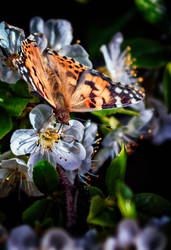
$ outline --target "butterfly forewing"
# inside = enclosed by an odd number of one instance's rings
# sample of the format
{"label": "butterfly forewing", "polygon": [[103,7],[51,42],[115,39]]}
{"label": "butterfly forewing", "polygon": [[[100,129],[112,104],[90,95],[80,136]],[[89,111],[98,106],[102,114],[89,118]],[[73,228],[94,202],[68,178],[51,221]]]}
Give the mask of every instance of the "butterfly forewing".
{"label": "butterfly forewing", "polygon": [[41,54],[40,50],[35,41],[31,41],[28,39],[23,42],[22,47],[22,51],[19,58],[15,59],[14,58],[13,64],[17,67],[19,72],[23,78],[29,85],[34,92],[36,92],[44,98],[51,106],[55,107],[54,99],[53,99],[50,82],[49,80],[49,76],[46,71],[46,63],[45,59]]}

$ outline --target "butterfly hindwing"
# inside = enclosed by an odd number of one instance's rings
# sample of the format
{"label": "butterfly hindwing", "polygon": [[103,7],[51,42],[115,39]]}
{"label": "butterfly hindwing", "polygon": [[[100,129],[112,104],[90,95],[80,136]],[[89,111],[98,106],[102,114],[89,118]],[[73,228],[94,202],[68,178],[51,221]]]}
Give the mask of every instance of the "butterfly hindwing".
{"label": "butterfly hindwing", "polygon": [[99,110],[104,109],[108,109],[124,107],[133,104],[137,103],[143,99],[144,93],[140,91],[129,85],[118,82],[115,83],[109,78],[103,74],[97,71],[89,69],[89,70],[83,72],[77,84],[75,91],[72,96],[71,105],[71,112],[81,112]]}

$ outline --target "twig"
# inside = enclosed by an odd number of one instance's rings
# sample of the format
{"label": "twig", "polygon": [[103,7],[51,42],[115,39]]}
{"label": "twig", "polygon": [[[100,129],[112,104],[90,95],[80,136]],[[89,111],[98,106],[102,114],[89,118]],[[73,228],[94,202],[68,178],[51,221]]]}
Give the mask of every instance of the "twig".
{"label": "twig", "polygon": [[[69,181],[67,177],[61,167],[62,166],[57,165],[57,168],[59,175],[61,185],[63,185],[65,191],[66,207],[66,217],[67,219],[66,224],[67,228],[69,228],[76,224],[76,216],[77,208],[76,210],[77,205],[77,196],[74,197],[73,193],[74,189],[74,187]],[[74,199],[75,197],[76,199]]]}

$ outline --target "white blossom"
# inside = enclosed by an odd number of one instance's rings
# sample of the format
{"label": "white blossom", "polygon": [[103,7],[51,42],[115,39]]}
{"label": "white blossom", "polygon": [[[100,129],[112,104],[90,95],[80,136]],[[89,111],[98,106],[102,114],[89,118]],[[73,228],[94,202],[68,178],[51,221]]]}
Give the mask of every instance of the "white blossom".
{"label": "white blossom", "polygon": [[3,160],[1,161],[0,172],[0,197],[7,197],[11,190],[15,188],[17,184],[19,184],[19,188],[23,190],[25,192],[30,196],[40,196],[42,195],[38,190],[35,185],[29,173],[29,169],[25,162],[23,160],[16,158],[10,158],[12,159]]}
{"label": "white blossom", "polygon": [[8,24],[3,21],[3,22],[0,23],[0,80],[3,81],[10,83],[15,83],[21,78],[12,64],[11,61],[12,56],[16,56],[19,52],[21,48],[21,44],[24,39],[25,39],[25,35],[23,30]]}
{"label": "white blossom", "polygon": [[95,123],[93,123],[89,120],[88,120],[85,125],[85,127],[84,134],[82,139],[82,143],[86,151],[86,156],[81,165],[78,171],[66,171],[66,174],[69,180],[73,183],[77,174],[79,174],[78,175],[82,181],[86,183],[87,182],[83,180],[86,179],[86,174],[90,172],[93,166],[92,154],[93,154],[94,149],[93,145],[97,142],[95,139],[97,135],[97,124]]}
{"label": "white blossom", "polygon": [[123,37],[122,33],[118,32],[113,37],[108,47],[106,45],[102,45],[100,49],[104,57],[106,67],[111,78],[114,82],[122,82],[126,84],[130,84],[138,87],[138,82],[143,80],[141,79],[143,78],[138,78],[136,77],[135,66],[132,66],[133,61],[131,60],[131,56],[129,52],[130,48],[129,45],[122,53],[121,50],[121,45],[123,41]]}
{"label": "white blossom", "polygon": [[154,109],[154,115],[152,121],[152,125],[151,140],[153,144],[158,145],[162,144],[163,143],[168,140],[171,140],[171,114],[168,114],[166,106],[160,101],[156,99],[152,98],[149,98],[148,101],[148,105]]}
{"label": "white blossom", "polygon": [[119,153],[121,149],[121,146],[122,142],[124,143],[126,148],[128,152],[131,150],[131,145],[135,144],[135,143],[137,139],[143,137],[145,133],[146,134],[149,129],[149,123],[151,120],[153,116],[153,110],[151,109],[145,109],[144,103],[141,103],[141,106],[138,107],[141,108],[141,112],[139,108],[138,110],[140,111],[140,116],[135,116],[128,120],[128,122],[124,125],[115,129],[114,129],[105,136],[102,142],[102,147],[99,151],[95,157],[96,163],[96,170],[109,158],[114,159]]}
{"label": "white blossom", "polygon": [[60,55],[69,57],[73,58],[80,63],[90,68],[92,68],[92,64],[90,60],[88,58],[89,56],[85,49],[80,45],[79,44],[75,44],[71,45],[71,44],[73,37],[73,31],[71,23],[69,21],[62,19],[50,19],[45,22],[41,17],[36,16],[31,19],[30,24],[30,33],[36,33],[38,34],[43,33],[45,36],[47,40],[47,46],[52,49],[57,50]]}
{"label": "white blossom", "polygon": [[29,167],[31,172],[35,164],[41,160],[45,159],[52,163],[54,167],[58,164],[66,170],[72,170],[79,169],[86,157],[86,150],[82,143],[83,136],[84,132],[84,128],[83,124],[78,121],[74,120],[70,120],[68,125],[61,124],[55,122],[52,113],[53,112],[52,108],[44,104],[38,105],[31,111],[29,116],[33,129],[22,129],[16,130],[13,134],[11,138],[11,151],[16,155],[31,154],[27,163]]}

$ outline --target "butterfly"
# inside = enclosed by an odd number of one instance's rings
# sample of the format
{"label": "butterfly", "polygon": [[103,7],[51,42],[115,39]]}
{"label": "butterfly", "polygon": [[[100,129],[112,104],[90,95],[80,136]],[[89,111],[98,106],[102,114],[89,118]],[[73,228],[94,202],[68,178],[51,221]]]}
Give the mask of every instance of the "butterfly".
{"label": "butterfly", "polygon": [[34,39],[31,36],[23,41],[19,57],[13,59],[13,63],[24,80],[30,85],[32,89],[48,103],[52,106],[59,121],[63,123],[67,124],[70,119],[70,112],[84,112],[95,111],[105,109],[110,109],[123,107],[140,102],[144,96],[143,92],[129,85],[118,82],[112,82],[110,78],[96,70],[90,69],[71,58],[64,56],[62,56],[55,51],[47,48],[43,53]]}

